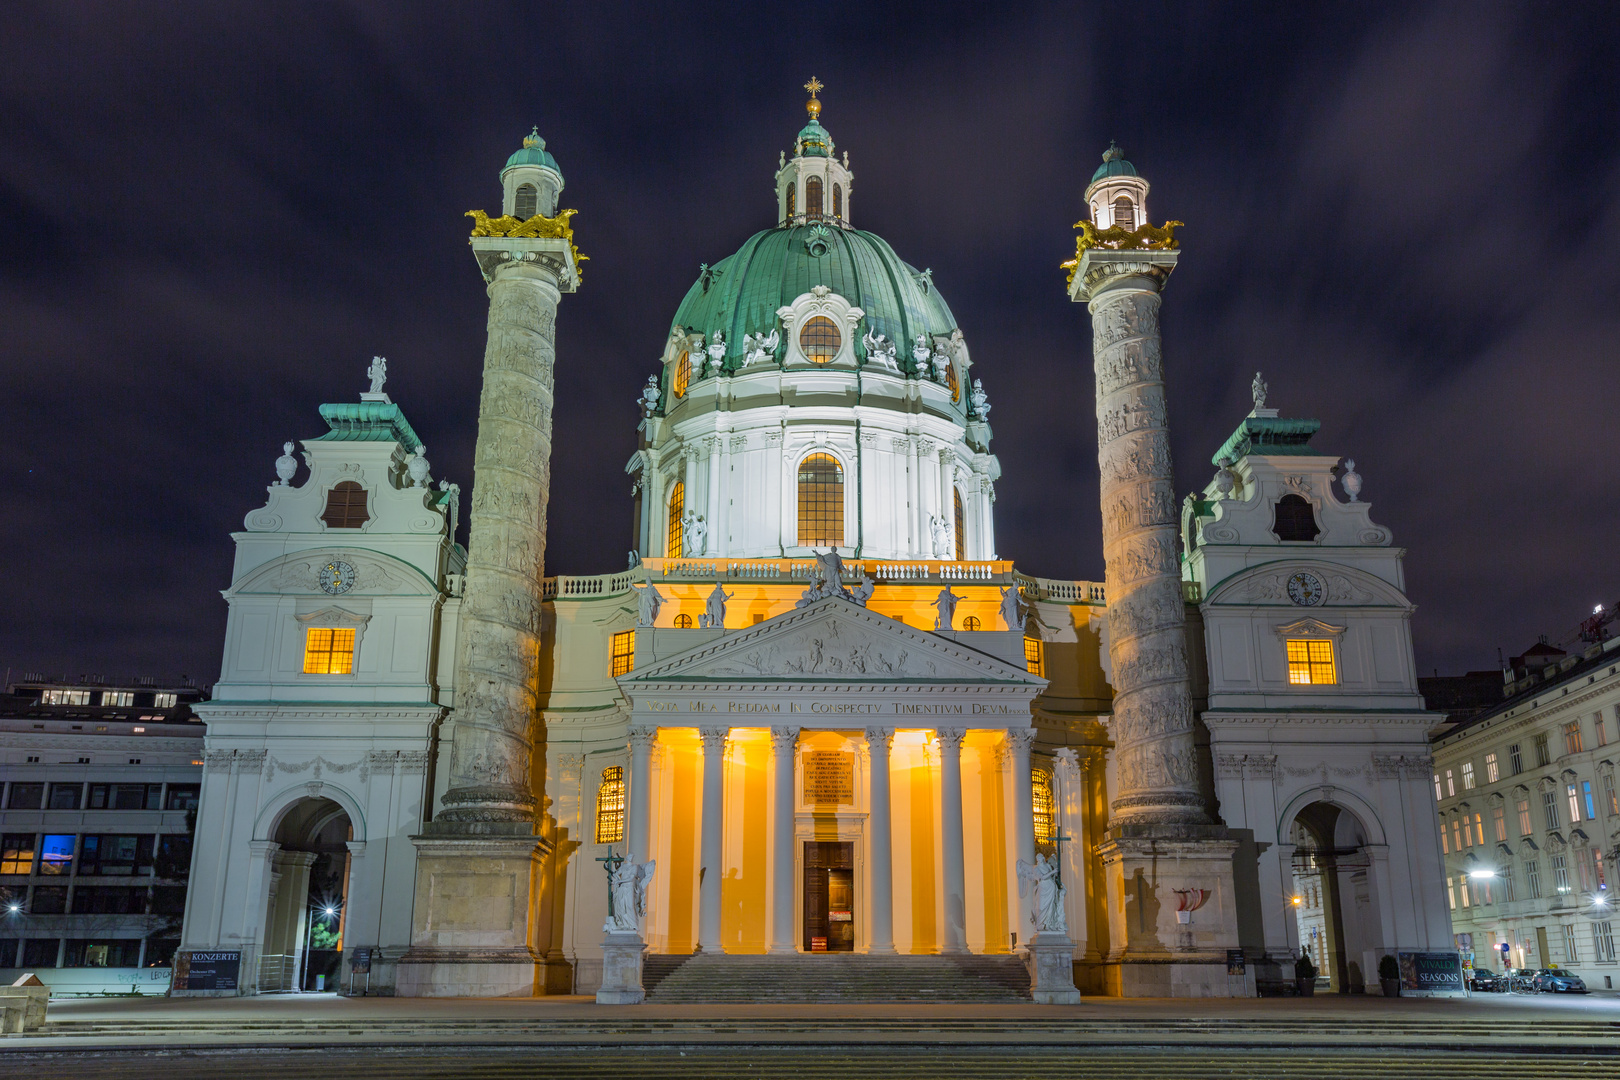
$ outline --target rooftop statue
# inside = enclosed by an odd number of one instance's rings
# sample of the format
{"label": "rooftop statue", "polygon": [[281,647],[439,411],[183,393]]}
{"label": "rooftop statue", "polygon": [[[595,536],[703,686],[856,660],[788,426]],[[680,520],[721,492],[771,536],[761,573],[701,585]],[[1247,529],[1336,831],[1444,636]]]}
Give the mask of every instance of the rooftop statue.
{"label": "rooftop statue", "polygon": [[644,418],[650,416],[657,407],[660,399],[659,376],[651,375],[636,401],[642,410]]}
{"label": "rooftop statue", "polygon": [[373,360],[367,371],[367,375],[370,380],[370,387],[368,392],[372,394],[381,394],[387,378],[387,362],[385,358],[378,356],[374,356]]}
{"label": "rooftop statue", "polygon": [[935,604],[937,612],[935,631],[952,630],[954,626],[954,613],[957,605],[962,598],[953,593],[951,586],[947,585],[941,591],[936,599]]}
{"label": "rooftop statue", "polygon": [[1003,619],[1009,629],[1023,630],[1026,621],[1028,610],[1017,585],[1002,587],[1000,608]]}
{"label": "rooftop statue", "polygon": [[898,374],[900,370],[896,359],[897,353],[896,344],[881,333],[875,336],[868,330],[862,341],[869,362],[873,362],[893,373]]}
{"label": "rooftop statue", "polygon": [[636,591],[638,602],[637,627],[651,627],[655,625],[657,617],[665,599],[653,583],[636,583],[631,587]]}
{"label": "rooftop statue", "polygon": [[722,585],[717,583],[706,599],[705,611],[700,617],[700,624],[702,628],[725,629],[725,610],[726,602],[735,595],[725,592]]}
{"label": "rooftop statue", "polygon": [[774,354],[780,343],[780,332],[773,328],[769,335],[762,332],[756,335],[745,333],[743,341],[744,361],[745,367],[760,363],[767,363],[774,359]]}
{"label": "rooftop statue", "polygon": [[1268,391],[1268,384],[1263,380],[1261,372],[1257,371],[1254,378],[1251,388],[1254,409],[1258,411],[1264,408]]}

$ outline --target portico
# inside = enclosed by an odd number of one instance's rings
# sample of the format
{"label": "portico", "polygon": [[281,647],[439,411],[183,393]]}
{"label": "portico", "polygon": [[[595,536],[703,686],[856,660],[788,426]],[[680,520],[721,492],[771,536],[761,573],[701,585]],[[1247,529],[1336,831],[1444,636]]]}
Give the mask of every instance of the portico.
{"label": "portico", "polygon": [[835,598],[642,666],[619,681],[632,706],[626,832],[631,858],[659,863],[648,900],[647,941],[653,952],[1007,952],[1019,927],[1014,863],[1034,853],[1028,787],[1031,701],[1045,681],[1005,661]]}

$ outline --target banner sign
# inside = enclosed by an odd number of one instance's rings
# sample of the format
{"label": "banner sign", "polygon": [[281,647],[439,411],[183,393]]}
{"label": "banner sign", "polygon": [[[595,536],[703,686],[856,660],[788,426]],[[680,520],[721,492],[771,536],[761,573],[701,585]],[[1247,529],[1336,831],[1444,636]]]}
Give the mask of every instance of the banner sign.
{"label": "banner sign", "polygon": [[1449,995],[1467,996],[1461,955],[1456,952],[1426,953],[1400,951],[1397,955],[1401,976],[1401,996],[1429,996]]}
{"label": "banner sign", "polygon": [[178,952],[174,959],[173,989],[181,990],[237,991],[241,956],[240,951],[204,951]]}

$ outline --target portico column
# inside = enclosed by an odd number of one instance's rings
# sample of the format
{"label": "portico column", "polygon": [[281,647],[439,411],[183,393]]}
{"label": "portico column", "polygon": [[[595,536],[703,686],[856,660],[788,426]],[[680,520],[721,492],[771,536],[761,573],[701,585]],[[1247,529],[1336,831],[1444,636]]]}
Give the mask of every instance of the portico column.
{"label": "portico column", "polygon": [[771,938],[769,949],[770,953],[789,954],[796,952],[793,919],[795,907],[794,882],[795,850],[795,754],[799,731],[794,728],[772,728],[772,764],[774,784],[770,855],[771,909]]}
{"label": "portico column", "polygon": [[722,436],[714,435],[704,439],[708,460],[707,503],[707,546],[702,554],[715,555],[720,552],[721,504],[721,458]]}
{"label": "portico column", "polygon": [[868,746],[870,775],[869,790],[869,835],[871,850],[870,872],[872,903],[869,951],[875,954],[891,954],[895,952],[893,940],[892,849],[890,783],[890,752],[894,731],[887,728],[867,728],[865,734]]}
{"label": "portico column", "polygon": [[965,918],[965,888],[960,751],[965,729],[939,729],[937,733],[941,756],[941,823],[944,906],[944,925],[941,951],[945,953],[966,953]]}
{"label": "portico column", "polygon": [[724,755],[730,729],[725,727],[700,728],[703,751],[702,809],[700,843],[699,952],[723,952],[720,944],[723,841]]}
{"label": "portico column", "polygon": [[[1012,818],[1012,850],[1016,868],[1016,860],[1034,864],[1033,805],[1031,779],[1030,750],[1035,733],[1033,728],[1007,730],[1007,745],[1011,756],[1013,809]],[[1033,931],[1024,917],[1022,902],[1014,906],[1014,929],[1019,935],[1020,943],[1026,943]],[[1009,873],[1009,882],[1016,897],[1016,873]]]}
{"label": "portico column", "polygon": [[631,765],[627,807],[628,819],[626,833],[630,858],[636,862],[645,862],[648,856],[649,800],[652,749],[657,737],[657,729],[652,727],[632,727],[630,731]]}

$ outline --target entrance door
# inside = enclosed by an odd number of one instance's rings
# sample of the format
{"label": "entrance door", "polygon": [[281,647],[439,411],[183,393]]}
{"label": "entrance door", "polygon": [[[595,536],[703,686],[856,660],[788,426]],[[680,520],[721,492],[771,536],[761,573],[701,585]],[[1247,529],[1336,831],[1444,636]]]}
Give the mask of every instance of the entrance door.
{"label": "entrance door", "polygon": [[854,921],[853,842],[808,842],[804,842],[804,912],[803,947],[807,952],[854,951]]}

